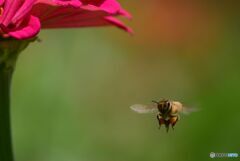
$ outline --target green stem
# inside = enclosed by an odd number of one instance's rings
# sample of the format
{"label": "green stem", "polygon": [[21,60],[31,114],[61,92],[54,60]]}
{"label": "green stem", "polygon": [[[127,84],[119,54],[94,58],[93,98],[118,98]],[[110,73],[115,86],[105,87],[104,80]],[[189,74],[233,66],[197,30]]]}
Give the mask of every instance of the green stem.
{"label": "green stem", "polygon": [[14,160],[12,147],[11,132],[10,112],[10,93],[11,79],[13,71],[13,68],[7,68],[5,63],[1,63],[0,66],[0,161],[12,161]]}
{"label": "green stem", "polygon": [[38,38],[34,38],[26,40],[17,40],[9,38],[7,39],[1,39],[1,36],[0,39],[0,161],[14,161],[13,151],[12,148],[11,131],[10,110],[10,94],[11,80],[17,59],[21,51],[25,49],[31,41],[32,42],[34,41]]}

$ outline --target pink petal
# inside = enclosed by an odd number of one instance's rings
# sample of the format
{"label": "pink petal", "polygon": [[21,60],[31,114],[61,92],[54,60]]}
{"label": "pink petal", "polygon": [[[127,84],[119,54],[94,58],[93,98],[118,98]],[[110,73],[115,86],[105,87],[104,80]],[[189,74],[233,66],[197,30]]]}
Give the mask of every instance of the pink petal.
{"label": "pink petal", "polygon": [[0,0],[0,6],[3,5],[3,4],[5,0]]}
{"label": "pink petal", "polygon": [[[105,18],[111,16],[123,15],[127,15],[127,13],[122,10],[119,5],[114,4],[115,8],[113,7],[109,7],[113,9],[111,12],[116,12],[115,14],[107,12],[107,10],[100,7],[98,7],[94,5],[84,5],[78,8],[68,7],[64,7],[52,5],[49,5],[49,1],[47,0],[42,0],[40,1],[38,0],[38,4],[35,5],[32,11],[32,14],[40,18],[42,24],[42,28],[62,28],[96,26],[116,25],[120,28],[130,32],[131,30],[125,26],[119,21],[116,20],[118,19],[110,18]],[[119,9],[118,12],[117,11],[116,13],[117,9]],[[107,4],[105,4],[106,8]]]}
{"label": "pink petal", "polygon": [[8,35],[17,39],[26,39],[31,38],[36,36],[40,30],[41,27],[40,22],[38,18],[33,16],[30,16],[29,20],[25,23],[24,23],[17,29],[13,31],[8,32]]}
{"label": "pink petal", "polygon": [[132,15],[125,10],[124,9],[120,9],[119,12],[119,14],[123,16],[128,18],[129,19],[133,18],[132,17]]}
{"label": "pink petal", "polygon": [[54,3],[58,5],[65,6],[65,7],[68,6],[79,7],[83,4],[78,0],[52,0],[53,2]]}
{"label": "pink petal", "polygon": [[47,4],[53,6],[63,6],[67,7],[68,6],[79,7],[83,4],[79,1],[81,0],[37,0],[37,2],[35,3],[40,4]]}
{"label": "pink petal", "polygon": [[107,12],[112,14],[116,14],[119,13],[120,9],[121,11],[121,7],[120,5],[117,1],[113,0],[104,0],[104,1],[99,7]]}
{"label": "pink petal", "polygon": [[109,22],[109,23],[118,27],[130,33],[133,33],[133,30],[125,25],[120,21],[114,17],[109,16],[109,17],[104,18]]}
{"label": "pink petal", "polygon": [[[102,18],[109,15],[105,12],[100,10],[89,10],[91,11],[84,9],[72,9],[68,8],[67,10],[66,8],[61,10],[56,11],[54,15],[46,17],[42,22],[42,27],[45,28],[53,28],[67,27],[65,26],[72,27],[78,27],[82,26],[80,25],[81,23],[86,24],[86,22],[95,21],[93,20],[104,19]],[[97,22],[99,22],[98,20]]]}
{"label": "pink petal", "polygon": [[12,23],[16,23],[17,21],[21,19],[29,13],[29,12],[32,8],[32,7],[36,1],[37,0],[25,0],[23,4],[21,6],[17,11],[11,21]]}
{"label": "pink petal", "polygon": [[4,25],[4,26],[8,26],[16,12],[21,5],[22,5],[23,1],[17,0],[5,0],[4,3],[4,9],[2,17],[1,15],[0,23]]}
{"label": "pink petal", "polygon": [[132,29],[123,24],[123,23],[114,17],[109,16],[107,17],[97,16],[97,15],[92,13],[90,14],[87,12],[85,13],[86,17],[85,17],[82,12],[83,17],[79,16],[69,16],[62,19],[54,23],[47,23],[43,24],[42,28],[69,28],[86,27],[105,26],[113,25],[118,27],[130,33],[133,33]]}
{"label": "pink petal", "polygon": [[125,10],[124,11],[121,7],[119,3],[115,0],[80,0],[84,3],[82,4],[90,4],[100,8],[101,9],[111,14],[120,14],[130,18],[131,17],[129,13],[128,14]]}

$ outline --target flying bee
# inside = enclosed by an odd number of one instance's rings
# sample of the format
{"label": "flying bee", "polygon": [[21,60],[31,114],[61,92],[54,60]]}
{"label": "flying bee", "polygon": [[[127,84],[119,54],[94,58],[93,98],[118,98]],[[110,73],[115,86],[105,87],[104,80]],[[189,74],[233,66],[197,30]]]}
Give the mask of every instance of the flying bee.
{"label": "flying bee", "polygon": [[151,101],[155,104],[147,105],[139,104],[135,104],[129,107],[132,109],[132,110],[138,113],[157,113],[157,119],[159,124],[159,128],[162,126],[160,125],[165,125],[167,133],[170,125],[174,130],[174,127],[176,124],[180,119],[180,113],[187,114],[188,114],[197,110],[193,108],[187,108],[182,105],[183,104],[177,101],[172,101],[163,99],[159,101]]}

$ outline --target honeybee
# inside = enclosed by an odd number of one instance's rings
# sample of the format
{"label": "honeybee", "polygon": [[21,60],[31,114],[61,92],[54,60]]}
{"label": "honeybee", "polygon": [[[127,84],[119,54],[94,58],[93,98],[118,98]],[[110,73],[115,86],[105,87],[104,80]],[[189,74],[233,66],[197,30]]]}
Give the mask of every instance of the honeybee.
{"label": "honeybee", "polygon": [[172,101],[164,99],[163,99],[159,101],[151,101],[155,104],[147,105],[139,104],[135,104],[129,107],[132,109],[132,110],[138,113],[157,113],[157,119],[159,124],[159,128],[162,126],[160,125],[165,125],[167,133],[170,125],[171,126],[173,130],[176,124],[180,119],[180,113],[187,114],[197,111],[197,109],[191,108],[187,108],[182,105],[183,104],[177,101]]}

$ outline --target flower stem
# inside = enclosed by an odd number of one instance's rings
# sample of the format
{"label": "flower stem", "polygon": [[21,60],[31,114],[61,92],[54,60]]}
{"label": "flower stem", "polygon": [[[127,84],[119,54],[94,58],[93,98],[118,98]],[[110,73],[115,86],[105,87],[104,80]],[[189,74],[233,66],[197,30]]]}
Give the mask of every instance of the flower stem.
{"label": "flower stem", "polygon": [[28,46],[30,42],[34,42],[37,38],[36,37],[31,39],[25,40],[17,40],[9,38],[7,39],[1,39],[1,36],[0,38],[0,91],[0,161],[14,161],[14,157],[12,148],[11,131],[10,110],[10,96],[11,80],[17,59],[20,53]]}
{"label": "flower stem", "polygon": [[5,64],[6,63],[0,63],[0,161],[12,161],[14,160],[12,147],[11,132],[10,112],[10,93],[11,79],[13,71],[13,68],[7,68]]}

